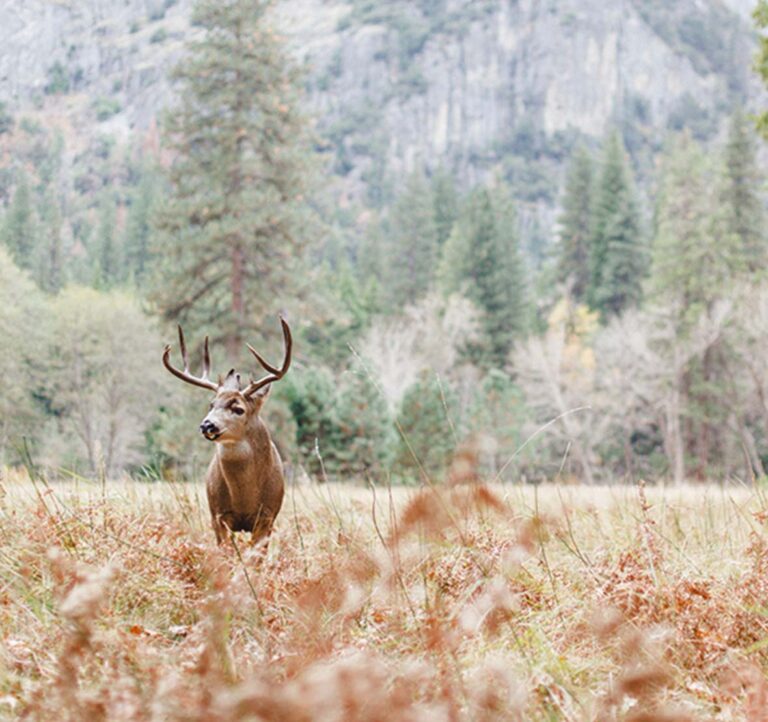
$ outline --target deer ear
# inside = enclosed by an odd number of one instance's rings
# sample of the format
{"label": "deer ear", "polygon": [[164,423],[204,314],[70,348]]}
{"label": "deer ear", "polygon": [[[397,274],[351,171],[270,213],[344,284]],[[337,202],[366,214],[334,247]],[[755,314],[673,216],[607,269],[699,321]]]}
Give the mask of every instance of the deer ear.
{"label": "deer ear", "polygon": [[253,395],[255,397],[264,400],[269,396],[271,389],[271,384],[269,384],[256,391]]}
{"label": "deer ear", "polygon": [[240,379],[239,374],[236,373],[235,369],[230,369],[225,378],[223,384],[224,387],[231,390],[239,390],[240,384]]}

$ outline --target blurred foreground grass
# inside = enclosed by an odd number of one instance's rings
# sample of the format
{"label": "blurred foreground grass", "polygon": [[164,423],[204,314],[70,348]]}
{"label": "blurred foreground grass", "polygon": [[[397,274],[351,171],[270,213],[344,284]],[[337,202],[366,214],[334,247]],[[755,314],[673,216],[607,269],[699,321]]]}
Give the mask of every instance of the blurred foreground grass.
{"label": "blurred foreground grass", "polygon": [[768,502],[759,489],[708,486],[683,488],[466,486],[423,490],[327,485],[290,487],[265,561],[239,536],[235,548],[215,548],[203,488],[193,484],[76,481],[48,486],[5,471],[0,490],[0,716],[8,718],[94,720],[575,720],[768,719],[768,658]]}

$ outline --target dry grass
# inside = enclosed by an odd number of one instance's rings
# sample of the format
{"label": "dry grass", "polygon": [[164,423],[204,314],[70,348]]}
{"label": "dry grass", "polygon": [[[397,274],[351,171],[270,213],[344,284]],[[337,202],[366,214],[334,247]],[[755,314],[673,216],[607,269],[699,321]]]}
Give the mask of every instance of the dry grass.
{"label": "dry grass", "polygon": [[450,720],[768,720],[767,650],[768,646],[768,503],[758,491],[714,487],[678,489],[460,486],[435,492],[326,486],[291,489],[265,561],[239,537],[237,550],[215,548],[200,487],[192,485],[81,482],[48,487],[5,472],[0,489],[0,717],[40,720]]}

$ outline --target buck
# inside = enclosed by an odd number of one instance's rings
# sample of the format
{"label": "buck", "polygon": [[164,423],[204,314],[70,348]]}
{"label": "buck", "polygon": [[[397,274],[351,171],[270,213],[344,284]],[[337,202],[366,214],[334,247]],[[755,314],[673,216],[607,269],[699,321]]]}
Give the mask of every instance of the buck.
{"label": "buck", "polygon": [[281,318],[285,352],[282,367],[271,366],[250,344],[245,345],[267,372],[266,376],[243,387],[240,376],[233,368],[222,381],[220,376],[217,384],[209,378],[211,365],[208,336],[204,340],[202,377],[191,375],[182,327],[178,327],[180,350],[184,365],[183,372],[170,363],[171,346],[166,344],[162,359],[167,370],[182,381],[212,391],[215,395],[199,428],[205,439],[216,443],[216,450],[207,471],[206,488],[213,528],[219,545],[229,538],[232,532],[241,531],[251,532],[251,544],[263,541],[266,547],[275,520],[281,508],[284,492],[284,477],[282,460],[260,415],[272,383],[282,378],[291,364],[292,336],[287,322]]}

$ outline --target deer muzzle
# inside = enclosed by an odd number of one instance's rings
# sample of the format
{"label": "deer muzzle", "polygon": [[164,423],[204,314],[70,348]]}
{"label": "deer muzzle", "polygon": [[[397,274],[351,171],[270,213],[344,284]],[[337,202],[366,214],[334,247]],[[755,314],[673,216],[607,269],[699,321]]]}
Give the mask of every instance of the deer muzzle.
{"label": "deer muzzle", "polygon": [[221,435],[220,429],[213,423],[206,419],[200,424],[200,430],[204,437],[209,440],[214,441]]}

